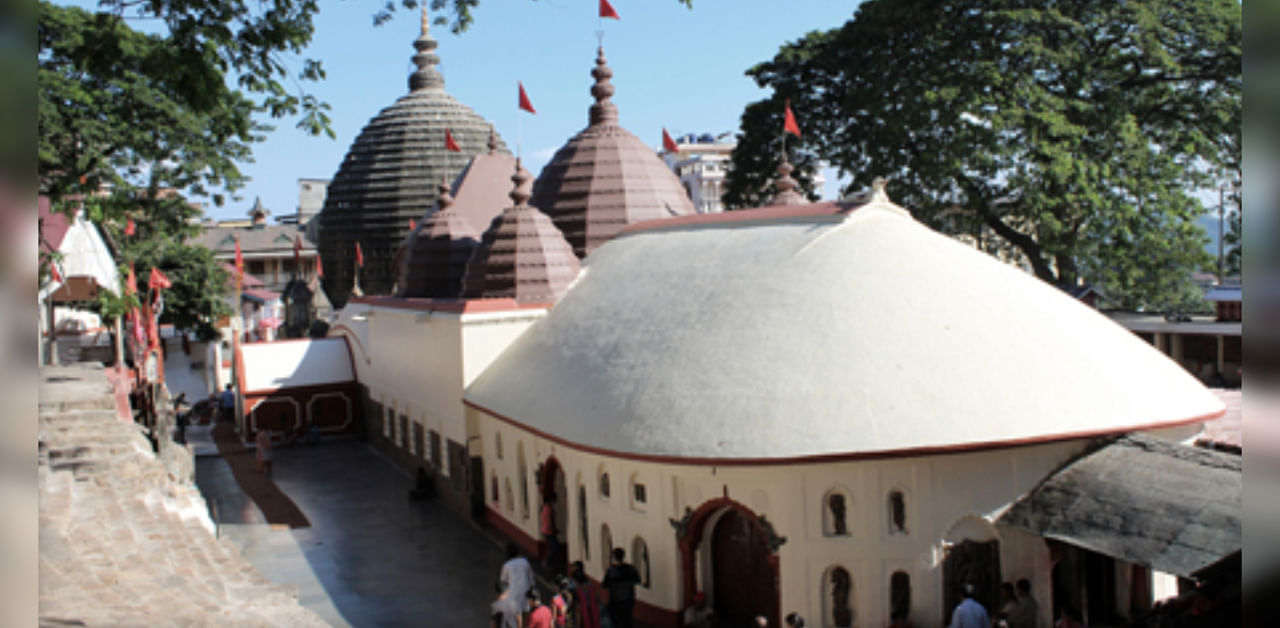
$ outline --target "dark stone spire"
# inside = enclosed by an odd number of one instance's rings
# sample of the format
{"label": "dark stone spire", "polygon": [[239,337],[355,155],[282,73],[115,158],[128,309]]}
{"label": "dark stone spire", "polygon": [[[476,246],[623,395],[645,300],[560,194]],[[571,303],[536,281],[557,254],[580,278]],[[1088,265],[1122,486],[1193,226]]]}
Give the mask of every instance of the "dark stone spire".
{"label": "dark stone spire", "polygon": [[[443,211],[447,209],[452,205],[454,200],[451,194],[451,191],[447,175],[442,174],[440,183],[437,187],[438,194],[437,199],[438,210]],[[492,150],[492,140],[491,138],[491,152]]]}
{"label": "dark stone spire", "polygon": [[591,93],[597,102],[590,107],[589,124],[594,125],[608,123],[616,124],[618,120],[618,110],[611,100],[615,90],[610,80],[613,75],[611,68],[607,65],[602,46],[598,48],[596,66],[590,73],[597,80],[591,88]]}
{"label": "dark stone spire", "polygon": [[532,178],[528,171],[523,168],[519,157],[517,157],[516,164],[516,171],[510,179],[515,184],[509,195],[513,202],[515,207],[519,207],[526,206],[531,196],[531,187],[530,182]]}
{"label": "dark stone spire", "polygon": [[489,150],[489,154],[496,154],[499,147],[499,142],[495,128],[491,124],[488,145]]}
{"label": "dark stone spire", "polygon": [[444,89],[444,78],[435,66],[440,62],[439,56],[434,52],[438,45],[437,41],[429,35],[429,18],[427,10],[427,2],[422,2],[421,33],[418,39],[414,41],[413,46],[418,51],[412,58],[413,63],[418,67],[409,77],[409,85],[410,91],[433,88]]}

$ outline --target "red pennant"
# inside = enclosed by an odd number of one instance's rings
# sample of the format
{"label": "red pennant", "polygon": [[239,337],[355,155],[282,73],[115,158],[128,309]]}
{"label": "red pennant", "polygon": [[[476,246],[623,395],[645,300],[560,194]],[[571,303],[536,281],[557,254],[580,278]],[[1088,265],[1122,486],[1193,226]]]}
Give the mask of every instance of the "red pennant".
{"label": "red pennant", "polygon": [[364,264],[364,257],[358,240],[355,244],[355,259],[357,267],[362,267]]}
{"label": "red pennant", "polygon": [[416,223],[414,219],[410,218],[409,221],[410,230],[411,232],[415,230],[416,228]]}
{"label": "red pennant", "polygon": [[50,264],[51,275],[52,281],[60,283],[64,281],[62,276],[56,264],[51,261]]}
{"label": "red pennant", "polygon": [[244,272],[244,262],[239,239],[237,235],[235,238],[235,269],[239,278],[243,278]]}
{"label": "red pennant", "polygon": [[789,98],[785,104],[784,132],[791,133],[798,137],[801,137],[801,133],[796,120],[789,105]]}
{"label": "red pennant", "polygon": [[322,262],[322,258],[318,255],[316,257],[316,274],[317,278],[323,278],[324,274]]}
{"label": "red pennant", "polygon": [[611,4],[606,0],[600,0],[599,7],[599,18],[611,18],[617,20],[621,20],[618,14]]}
{"label": "red pennant", "polygon": [[158,268],[152,267],[149,279],[149,288],[153,290],[158,289],[167,289],[171,287],[172,283],[164,274],[160,272]]}
{"label": "red pennant", "polygon": [[136,232],[136,228],[134,220],[131,217],[127,222],[124,233],[128,236],[133,236]]}
{"label": "red pennant", "polygon": [[537,114],[521,82],[518,82],[519,94],[519,108],[533,114]]}
{"label": "red pennant", "polygon": [[663,126],[662,133],[663,148],[668,151],[674,153],[679,151],[679,148],[677,144],[669,134],[667,130]]}
{"label": "red pennant", "polygon": [[133,263],[130,263],[128,272],[127,283],[125,287],[126,293],[128,295],[136,293],[136,276]]}
{"label": "red pennant", "polygon": [[450,129],[446,128],[445,133],[445,149],[455,152],[462,152],[461,149],[455,141],[451,133]]}

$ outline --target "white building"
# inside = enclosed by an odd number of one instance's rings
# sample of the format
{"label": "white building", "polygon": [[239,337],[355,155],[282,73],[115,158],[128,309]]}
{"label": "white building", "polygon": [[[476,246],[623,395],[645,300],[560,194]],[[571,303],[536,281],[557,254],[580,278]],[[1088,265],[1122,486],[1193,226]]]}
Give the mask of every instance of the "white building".
{"label": "white building", "polygon": [[[725,176],[732,166],[731,154],[737,144],[730,139],[731,133],[723,133],[715,136],[687,134],[676,137],[677,152],[663,151],[660,155],[664,161],[676,174],[698,213],[703,214],[724,212],[723,200]],[[821,190],[825,184],[821,163],[814,180],[814,189]]]}

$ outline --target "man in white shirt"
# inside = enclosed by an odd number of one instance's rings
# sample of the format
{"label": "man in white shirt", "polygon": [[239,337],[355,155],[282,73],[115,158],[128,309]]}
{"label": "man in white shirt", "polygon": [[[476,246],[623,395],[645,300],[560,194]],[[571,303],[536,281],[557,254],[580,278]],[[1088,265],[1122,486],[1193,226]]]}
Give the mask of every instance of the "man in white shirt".
{"label": "man in white shirt", "polygon": [[964,600],[953,610],[949,628],[989,628],[990,620],[986,609],[973,598],[975,587],[971,584],[964,584]]}
{"label": "man in white shirt", "polygon": [[518,546],[510,542],[507,547],[507,561],[503,564],[500,574],[500,582],[505,583],[510,597],[521,604],[523,610],[527,610],[526,594],[535,581],[534,573],[528,560],[520,555]]}

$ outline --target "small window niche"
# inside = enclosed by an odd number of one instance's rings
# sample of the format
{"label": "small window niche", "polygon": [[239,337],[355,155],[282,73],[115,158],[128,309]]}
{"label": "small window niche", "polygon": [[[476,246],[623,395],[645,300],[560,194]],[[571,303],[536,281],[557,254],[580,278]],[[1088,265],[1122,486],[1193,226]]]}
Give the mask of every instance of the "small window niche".
{"label": "small window niche", "polygon": [[496,459],[501,460],[503,459],[503,446],[501,434],[500,432],[495,432],[494,445],[495,443],[495,453]]}
{"label": "small window niche", "polygon": [[633,477],[631,481],[631,505],[633,509],[640,510],[645,510],[647,507],[647,486]]}
{"label": "small window niche", "polygon": [[822,510],[823,532],[824,536],[831,537],[850,536],[848,523],[851,500],[847,491],[842,488],[836,487],[828,491],[822,498]]}
{"label": "small window niche", "polygon": [[905,493],[896,489],[889,492],[887,503],[887,509],[889,529],[889,534],[908,534],[907,507],[907,501]]}
{"label": "small window niche", "polygon": [[602,471],[599,474],[599,496],[604,499],[610,498],[610,477],[608,472]]}

